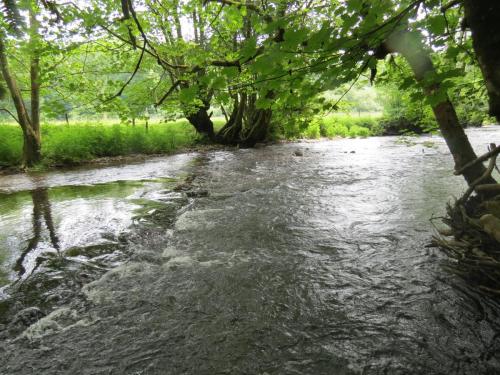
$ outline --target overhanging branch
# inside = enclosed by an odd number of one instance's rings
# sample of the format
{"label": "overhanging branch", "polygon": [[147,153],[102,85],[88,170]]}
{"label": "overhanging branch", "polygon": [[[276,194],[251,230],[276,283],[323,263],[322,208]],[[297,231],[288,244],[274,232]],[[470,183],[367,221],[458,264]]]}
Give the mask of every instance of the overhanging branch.
{"label": "overhanging branch", "polygon": [[20,124],[20,123],[17,117],[9,110],[5,108],[0,108],[0,111],[3,111],[7,113],[19,124]]}

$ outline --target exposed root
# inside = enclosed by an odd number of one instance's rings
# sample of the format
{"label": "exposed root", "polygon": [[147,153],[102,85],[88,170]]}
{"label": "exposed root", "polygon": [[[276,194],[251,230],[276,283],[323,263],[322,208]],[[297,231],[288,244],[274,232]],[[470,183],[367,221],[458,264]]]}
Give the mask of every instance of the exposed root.
{"label": "exposed root", "polygon": [[[438,230],[438,234],[433,239],[433,244],[441,249],[450,257],[456,260],[455,267],[451,267],[455,273],[466,279],[481,292],[500,297],[500,192],[493,189],[488,190],[490,194],[483,196],[483,185],[479,183],[491,175],[496,166],[497,148],[492,144],[489,157],[490,161],[486,173],[473,183],[461,198],[449,203],[447,207],[447,215],[441,220],[450,229]],[[484,155],[479,159],[488,160]],[[497,194],[491,194],[492,190]],[[482,189],[477,189],[478,185]]]}

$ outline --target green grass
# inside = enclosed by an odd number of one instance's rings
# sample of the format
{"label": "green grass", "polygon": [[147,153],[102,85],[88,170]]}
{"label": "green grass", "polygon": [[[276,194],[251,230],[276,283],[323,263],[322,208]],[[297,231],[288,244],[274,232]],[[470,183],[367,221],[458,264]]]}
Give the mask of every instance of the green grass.
{"label": "green grass", "polygon": [[22,135],[20,127],[17,125],[0,125],[0,166],[5,166],[18,165],[21,163],[22,139]]}
{"label": "green grass", "polygon": [[[143,124],[133,126],[120,124],[77,123],[68,125],[64,124],[44,124],[41,129],[42,135],[42,145],[43,165],[67,165],[76,164],[100,157],[108,157],[135,154],[159,154],[170,153],[180,148],[192,145],[197,141],[198,137],[193,127],[185,119],[173,122],[160,124],[150,124],[147,132]],[[21,162],[22,142],[22,134],[18,125],[0,125],[0,166],[8,166],[17,165]]]}
{"label": "green grass", "polygon": [[330,138],[341,137],[367,137],[373,135],[377,135],[382,133],[382,128],[380,124],[380,116],[371,114],[362,116],[346,114],[333,114],[323,117],[315,118],[310,122],[305,130],[301,131],[299,136],[303,138],[315,138],[326,137]]}

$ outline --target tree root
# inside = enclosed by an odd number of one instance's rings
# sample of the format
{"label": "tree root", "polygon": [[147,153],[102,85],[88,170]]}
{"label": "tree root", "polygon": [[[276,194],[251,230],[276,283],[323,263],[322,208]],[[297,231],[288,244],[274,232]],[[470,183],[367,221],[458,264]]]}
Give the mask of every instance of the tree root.
{"label": "tree root", "polygon": [[477,291],[491,295],[498,299],[500,295],[500,190],[494,189],[487,189],[495,194],[482,195],[484,187],[479,183],[490,176],[496,166],[496,158],[498,154],[498,148],[491,144],[489,155],[478,158],[479,162],[490,159],[487,171],[470,186],[462,197],[447,204],[447,215],[440,220],[449,228],[438,230],[432,241],[432,245],[439,248],[446,254],[455,261],[451,268],[454,273],[467,280]]}

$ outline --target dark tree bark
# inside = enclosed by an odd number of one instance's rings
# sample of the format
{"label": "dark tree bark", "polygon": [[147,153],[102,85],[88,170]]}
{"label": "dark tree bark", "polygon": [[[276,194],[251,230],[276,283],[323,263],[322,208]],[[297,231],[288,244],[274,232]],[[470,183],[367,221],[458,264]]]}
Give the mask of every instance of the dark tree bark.
{"label": "dark tree bark", "polygon": [[197,132],[207,137],[211,140],[215,140],[215,136],[213,123],[208,113],[209,105],[205,104],[204,106],[198,108],[194,113],[190,113],[186,115],[186,117],[190,123],[194,126]]}
{"label": "dark tree bark", "polygon": [[257,98],[255,94],[248,95],[245,92],[234,96],[234,104],[232,112],[225,126],[220,130],[216,136],[216,141],[223,144],[236,145],[240,145],[244,147],[253,147],[256,143],[264,141],[267,135],[272,115],[272,110],[268,109],[258,109],[255,105]]}
{"label": "dark tree bark", "polygon": [[472,33],[473,45],[485,82],[489,97],[489,109],[490,115],[495,117],[500,123],[500,24],[499,20],[500,10],[500,1],[496,0],[464,0],[463,3],[465,12],[466,22],[470,28]]}
{"label": "dark tree bark", "polygon": [[[405,30],[391,34],[380,48],[387,53],[393,52],[400,53],[408,62],[411,67],[417,81],[421,83],[424,87],[424,91],[427,96],[434,96],[440,89],[440,82],[433,81],[428,83],[423,79],[428,76],[436,76],[436,70],[431,60],[428,52],[422,42],[422,36],[417,32],[410,32]],[[446,93],[443,99],[431,107],[439,126],[440,130],[455,161],[455,169],[458,170],[466,164],[476,159],[477,157],[467,137],[463,128],[460,124],[454,107]],[[470,187],[485,171],[483,164],[478,164],[473,167],[467,169],[462,173]],[[496,183],[492,177],[486,180],[482,183]],[[380,57],[381,53],[377,50],[376,57]]]}
{"label": "dark tree bark", "polygon": [[243,127],[243,118],[246,105],[247,97],[245,92],[240,95],[235,95],[234,99],[234,103],[232,112],[223,128],[221,128],[217,135],[218,142],[225,144],[230,144],[234,145],[238,143],[240,139],[241,131]]}

